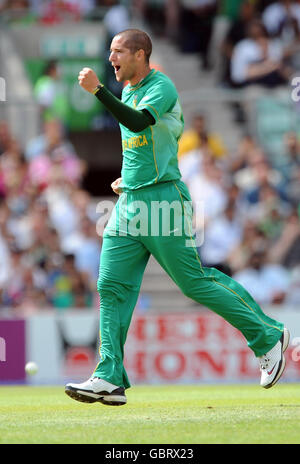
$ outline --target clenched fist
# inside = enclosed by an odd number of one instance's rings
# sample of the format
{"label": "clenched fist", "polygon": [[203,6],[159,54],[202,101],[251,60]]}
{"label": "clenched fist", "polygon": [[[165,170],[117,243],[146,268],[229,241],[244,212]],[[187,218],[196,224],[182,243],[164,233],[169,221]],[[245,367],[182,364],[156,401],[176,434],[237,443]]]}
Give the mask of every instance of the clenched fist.
{"label": "clenched fist", "polygon": [[119,186],[122,180],[122,178],[119,178],[115,180],[111,185],[112,190],[118,195],[119,195],[122,193],[122,189]]}
{"label": "clenched fist", "polygon": [[98,84],[99,86],[100,82],[95,72],[90,68],[85,67],[79,72],[78,79],[80,86],[87,91],[91,93],[93,93],[93,92],[97,86]]}

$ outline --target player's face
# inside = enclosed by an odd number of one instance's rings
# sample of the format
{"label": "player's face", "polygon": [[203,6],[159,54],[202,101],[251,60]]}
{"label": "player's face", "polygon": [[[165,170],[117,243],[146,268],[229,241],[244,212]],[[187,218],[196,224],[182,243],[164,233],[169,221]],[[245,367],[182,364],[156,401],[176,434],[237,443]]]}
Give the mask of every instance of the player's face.
{"label": "player's face", "polygon": [[137,65],[136,54],[133,54],[129,49],[124,46],[125,38],[121,36],[115,36],[111,43],[109,60],[114,68],[115,72],[116,80],[120,82],[133,79],[136,73],[137,69]]}

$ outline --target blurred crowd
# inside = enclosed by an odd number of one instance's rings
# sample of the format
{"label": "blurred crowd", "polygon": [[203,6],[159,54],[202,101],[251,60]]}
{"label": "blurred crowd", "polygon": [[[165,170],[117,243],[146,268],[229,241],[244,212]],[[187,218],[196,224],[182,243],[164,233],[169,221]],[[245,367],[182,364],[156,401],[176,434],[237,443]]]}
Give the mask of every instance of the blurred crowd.
{"label": "blurred crowd", "polygon": [[239,87],[255,83],[268,87],[274,87],[287,83],[293,72],[300,68],[300,0],[294,0],[90,0],[0,0],[0,17],[11,23],[30,24],[34,22],[47,26],[84,20],[101,20],[106,27],[110,39],[119,31],[128,28],[132,17],[141,19],[153,34],[170,38],[182,53],[193,53],[198,55],[202,68],[207,71],[216,65],[212,59],[211,46],[216,20],[220,15],[227,19],[228,27],[220,47],[222,64],[220,80],[224,86]]}
{"label": "blurred crowd", "polygon": [[48,120],[45,124],[41,135],[29,141],[24,152],[11,132],[6,122],[0,121],[0,308],[9,308],[23,314],[42,308],[53,307],[60,309],[71,307],[98,307],[98,299],[95,288],[99,267],[99,260],[101,248],[101,239],[96,232],[96,209],[95,200],[80,186],[86,169],[84,162],[80,160],[74,148],[65,135],[63,125],[57,120]]}
{"label": "blurred crowd", "polygon": [[[199,252],[204,265],[217,267],[244,285],[261,304],[285,304],[296,305],[300,303],[300,131],[293,124],[285,133],[276,153],[268,150],[248,128],[245,107],[240,103],[234,103],[235,120],[243,124],[245,134],[241,139],[234,153],[228,151],[218,130],[202,111],[194,115],[192,126],[185,131],[179,143],[179,164],[184,180],[188,186],[195,205],[204,204],[204,237],[201,217],[195,224],[201,228],[198,232],[200,241]],[[202,71],[214,71],[218,83],[224,88],[253,91],[260,95],[267,91],[279,96],[281,91],[288,91],[291,78],[300,71],[300,0],[237,0],[233,1],[199,0],[178,0],[155,1],[140,0],[138,4],[146,22],[154,34],[169,38],[182,53],[193,53],[199,60]],[[218,39],[219,53],[212,49],[214,29],[220,14],[225,19],[226,26]],[[194,209],[202,214],[203,209],[198,207]]]}
{"label": "blurred crowd", "polygon": [[46,26],[50,26],[67,22],[76,22],[84,20],[102,20],[104,15],[109,12],[108,21],[121,21],[121,17],[127,17],[129,8],[131,2],[124,0],[32,0],[0,0],[0,12],[4,21],[13,24],[29,25],[33,23],[38,23]]}
{"label": "blurred crowd", "polygon": [[[23,152],[4,121],[0,123],[0,307],[9,308],[19,314],[27,314],[42,308],[97,307],[99,302],[95,286],[97,280],[102,239],[96,232],[96,201],[81,186],[86,167],[65,135],[63,127],[58,120],[45,121],[42,134],[29,141]],[[300,135],[292,132],[286,134],[281,167],[274,167],[254,137],[246,133],[233,153],[229,153],[220,134],[209,130],[205,114],[194,114],[193,126],[184,132],[179,145],[179,165],[183,179],[188,185],[194,204],[204,205],[204,210],[195,207],[195,211],[204,212],[204,240],[198,251],[204,265],[217,267],[244,285],[261,304],[281,304],[298,305],[300,301]],[[195,223],[203,224],[202,218]]]}
{"label": "blurred crowd", "polygon": [[197,213],[205,217],[196,218],[195,225],[199,227],[198,233],[203,243],[199,248],[199,254],[204,265],[218,268],[242,284],[260,304],[285,304],[296,305],[300,303],[300,133],[290,132],[285,134],[281,165],[274,166],[268,155],[253,136],[245,134],[238,145],[235,153],[228,153],[220,134],[210,131],[204,113],[194,114],[192,127],[183,134],[179,144],[179,165],[183,179],[188,185]]}
{"label": "blurred crowd", "polygon": [[[98,296],[95,290],[101,249],[101,238],[96,232],[96,202],[82,186],[86,168],[57,118],[62,118],[64,107],[57,86],[58,76],[56,63],[50,63],[33,91],[43,113],[44,125],[39,136],[29,141],[23,151],[5,121],[0,122],[0,306],[21,314],[49,307],[60,309],[71,307],[98,307]],[[179,143],[179,165],[183,179],[188,185],[194,203],[204,205],[204,239],[199,251],[203,265],[217,267],[245,286],[260,304],[279,304],[298,305],[300,301],[300,130],[288,130],[284,135],[281,152],[275,158],[264,148],[255,135],[246,130],[234,152],[229,151],[221,135],[204,112],[194,114],[191,127],[187,127]],[[9,14],[12,21],[38,21],[49,25],[68,20],[93,19],[97,8],[104,8],[102,16],[109,37],[129,26],[132,8],[154,34],[171,40],[182,53],[195,53],[204,72],[215,67],[210,47],[216,18],[221,13],[228,18],[228,25],[220,46],[221,67],[218,71],[219,81],[223,87],[234,89],[247,87],[253,84],[263,89],[287,86],[292,75],[300,69],[300,1],[282,0],[275,1],[263,0],[135,0],[131,2],[112,0],[8,1],[0,0],[0,12]],[[196,232],[202,237],[203,229]]]}

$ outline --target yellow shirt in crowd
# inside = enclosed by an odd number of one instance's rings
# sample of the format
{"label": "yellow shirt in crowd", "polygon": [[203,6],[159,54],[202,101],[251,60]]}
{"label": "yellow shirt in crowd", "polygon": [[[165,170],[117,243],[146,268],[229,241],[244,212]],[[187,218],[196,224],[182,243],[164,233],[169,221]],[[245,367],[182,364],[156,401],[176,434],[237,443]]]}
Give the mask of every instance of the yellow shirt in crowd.
{"label": "yellow shirt in crowd", "polygon": [[[178,159],[190,151],[201,147],[201,140],[199,136],[195,130],[191,129],[184,132],[179,142],[178,149]],[[220,136],[216,134],[212,133],[208,135],[208,145],[213,155],[217,158],[219,158],[225,155],[226,151],[224,144]]]}

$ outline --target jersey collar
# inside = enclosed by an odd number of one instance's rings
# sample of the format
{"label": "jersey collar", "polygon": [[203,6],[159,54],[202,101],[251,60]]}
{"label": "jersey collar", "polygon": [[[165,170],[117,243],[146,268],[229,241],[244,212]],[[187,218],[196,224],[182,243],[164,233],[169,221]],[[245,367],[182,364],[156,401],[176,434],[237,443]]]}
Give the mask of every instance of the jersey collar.
{"label": "jersey collar", "polygon": [[139,83],[134,86],[131,86],[129,83],[127,89],[129,91],[134,91],[141,87],[142,86],[146,83],[147,83],[150,78],[158,71],[154,69],[151,69],[151,70],[147,75],[146,77],[142,79]]}

